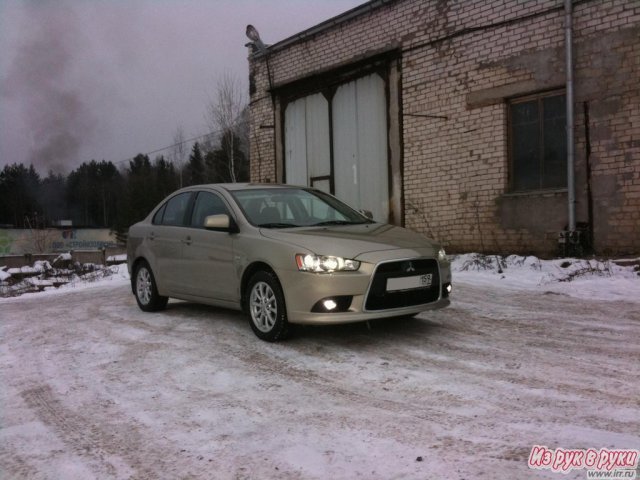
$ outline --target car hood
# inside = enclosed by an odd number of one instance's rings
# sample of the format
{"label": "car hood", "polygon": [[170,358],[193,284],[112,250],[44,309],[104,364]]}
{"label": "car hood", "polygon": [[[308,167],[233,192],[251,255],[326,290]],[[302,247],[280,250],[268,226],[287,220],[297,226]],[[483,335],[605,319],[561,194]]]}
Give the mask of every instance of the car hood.
{"label": "car hood", "polygon": [[261,234],[266,237],[301,247],[320,255],[332,255],[355,259],[361,254],[386,250],[429,249],[433,251],[433,256],[437,255],[437,247],[436,243],[417,233],[407,229],[387,224],[371,223],[373,224],[335,226],[325,227],[306,227],[291,229],[261,229]]}

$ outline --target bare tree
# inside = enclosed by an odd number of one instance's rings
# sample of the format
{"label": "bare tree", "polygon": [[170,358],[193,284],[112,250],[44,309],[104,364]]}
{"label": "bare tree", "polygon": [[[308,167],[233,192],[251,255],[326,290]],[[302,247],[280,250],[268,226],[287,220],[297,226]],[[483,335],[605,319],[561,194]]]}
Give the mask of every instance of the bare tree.
{"label": "bare tree", "polygon": [[183,165],[186,154],[186,141],[183,127],[180,124],[176,129],[173,139],[173,143],[171,153],[171,158],[172,162],[176,167],[179,173],[179,185],[181,189],[183,186]]}
{"label": "bare tree", "polygon": [[36,253],[44,253],[50,250],[52,240],[55,232],[50,229],[46,228],[44,217],[35,212],[32,217],[25,216],[25,225],[30,229],[32,246],[35,250]]}
{"label": "bare tree", "polygon": [[220,138],[220,143],[228,163],[227,166],[231,182],[236,182],[236,164],[234,152],[237,148],[235,144],[237,137],[244,133],[240,131],[243,119],[242,114],[246,106],[246,99],[242,89],[239,79],[231,73],[226,72],[217,80],[215,97],[209,104],[207,108],[207,119],[211,130],[219,132]]}

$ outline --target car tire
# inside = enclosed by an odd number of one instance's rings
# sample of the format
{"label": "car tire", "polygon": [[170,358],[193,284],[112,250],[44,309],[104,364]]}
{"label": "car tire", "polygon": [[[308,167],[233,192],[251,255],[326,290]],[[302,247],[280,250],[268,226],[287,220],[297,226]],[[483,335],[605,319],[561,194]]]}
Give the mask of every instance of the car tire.
{"label": "car tire", "polygon": [[290,326],[287,317],[284,295],[278,279],[274,273],[265,271],[259,271],[252,276],[248,284],[247,305],[250,326],[255,334],[262,340],[273,342],[285,339],[290,331]]}
{"label": "car tire", "polygon": [[156,282],[153,274],[149,265],[146,261],[140,261],[136,266],[134,274],[134,282],[133,286],[135,298],[140,309],[146,312],[152,312],[162,310],[166,307],[169,298],[158,294]]}

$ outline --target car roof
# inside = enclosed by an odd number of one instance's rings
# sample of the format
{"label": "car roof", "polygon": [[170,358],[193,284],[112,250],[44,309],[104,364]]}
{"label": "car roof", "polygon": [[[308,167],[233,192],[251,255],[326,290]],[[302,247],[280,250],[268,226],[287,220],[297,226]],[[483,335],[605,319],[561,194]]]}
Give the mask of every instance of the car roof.
{"label": "car roof", "polygon": [[268,183],[215,183],[217,184],[212,184],[194,185],[186,188],[190,189],[194,189],[206,187],[215,187],[222,188],[228,191],[232,191],[254,189],[269,189],[292,188],[309,188],[309,187],[293,185],[282,184]]}
{"label": "car roof", "polygon": [[253,189],[276,188],[274,189],[280,188],[293,187],[293,185],[278,184],[270,183],[231,183],[219,185],[223,188],[230,190],[240,190]]}

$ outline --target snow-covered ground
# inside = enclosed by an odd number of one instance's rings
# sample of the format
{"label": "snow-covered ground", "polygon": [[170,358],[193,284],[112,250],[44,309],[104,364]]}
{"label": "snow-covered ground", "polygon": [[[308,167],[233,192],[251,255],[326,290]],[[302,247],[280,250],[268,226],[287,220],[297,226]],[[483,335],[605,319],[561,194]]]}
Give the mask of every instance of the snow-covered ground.
{"label": "snow-covered ground", "polygon": [[546,262],[530,257],[476,257],[469,255],[455,259],[453,304],[447,309],[422,314],[417,318],[328,327],[302,328],[287,342],[270,345],[255,338],[242,313],[173,301],[163,313],[145,314],[137,309],[123,265],[106,278],[0,300],[0,479],[253,478],[472,479],[587,478],[583,470],[565,475],[526,467],[533,444],[556,448],[640,448],[640,276],[630,267],[565,260]]}

